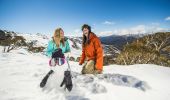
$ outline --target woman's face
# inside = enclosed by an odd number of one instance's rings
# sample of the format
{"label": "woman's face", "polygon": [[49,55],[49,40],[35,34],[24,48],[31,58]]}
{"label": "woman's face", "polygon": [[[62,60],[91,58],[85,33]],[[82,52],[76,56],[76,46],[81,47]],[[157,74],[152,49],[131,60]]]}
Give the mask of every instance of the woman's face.
{"label": "woman's face", "polygon": [[83,33],[87,38],[88,36],[89,30],[86,28],[83,29]]}
{"label": "woman's face", "polygon": [[62,30],[60,30],[60,34],[61,38],[64,38],[64,31]]}

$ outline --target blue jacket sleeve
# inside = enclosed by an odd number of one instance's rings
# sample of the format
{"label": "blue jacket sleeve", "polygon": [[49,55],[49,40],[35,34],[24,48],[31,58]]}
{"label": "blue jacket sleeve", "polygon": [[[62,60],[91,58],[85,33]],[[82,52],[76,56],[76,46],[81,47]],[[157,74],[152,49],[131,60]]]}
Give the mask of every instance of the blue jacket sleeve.
{"label": "blue jacket sleeve", "polygon": [[51,41],[49,41],[48,44],[46,53],[48,57],[51,57],[52,55],[53,50],[54,52],[53,48],[53,45]]}
{"label": "blue jacket sleeve", "polygon": [[71,52],[70,46],[68,40],[66,42],[66,53],[69,52]]}

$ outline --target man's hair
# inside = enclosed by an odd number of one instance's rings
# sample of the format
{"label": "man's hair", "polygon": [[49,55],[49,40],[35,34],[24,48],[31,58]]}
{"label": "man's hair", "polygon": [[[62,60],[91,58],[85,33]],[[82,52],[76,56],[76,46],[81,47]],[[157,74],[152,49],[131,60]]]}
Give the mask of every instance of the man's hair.
{"label": "man's hair", "polygon": [[87,25],[89,24],[84,24],[82,27],[82,32],[84,28],[86,28],[90,31],[88,32],[91,33],[91,26]]}

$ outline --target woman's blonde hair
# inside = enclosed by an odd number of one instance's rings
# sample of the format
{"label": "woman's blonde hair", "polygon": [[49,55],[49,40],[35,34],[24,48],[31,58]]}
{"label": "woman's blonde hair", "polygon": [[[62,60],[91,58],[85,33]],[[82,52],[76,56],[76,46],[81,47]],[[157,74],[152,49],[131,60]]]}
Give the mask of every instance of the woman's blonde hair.
{"label": "woman's blonde hair", "polygon": [[[61,34],[62,28],[58,28],[54,31],[53,40],[55,39],[59,39],[63,46],[65,46],[65,42],[64,38],[61,37]],[[56,46],[59,47],[57,44],[56,42]],[[54,37],[55,37],[55,38],[54,39]]]}

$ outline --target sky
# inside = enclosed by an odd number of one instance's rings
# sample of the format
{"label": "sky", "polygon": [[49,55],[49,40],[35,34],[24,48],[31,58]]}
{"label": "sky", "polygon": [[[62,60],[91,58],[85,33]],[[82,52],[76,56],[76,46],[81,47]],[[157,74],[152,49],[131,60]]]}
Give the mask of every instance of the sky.
{"label": "sky", "polygon": [[114,34],[118,35],[129,34],[142,33],[154,31],[159,31],[170,30],[170,0],[0,0],[0,29],[7,30],[24,33],[34,33],[53,34],[54,30],[59,27],[63,28],[65,35],[82,35],[81,28],[82,24],[89,24],[94,32],[98,35],[109,35]]}

